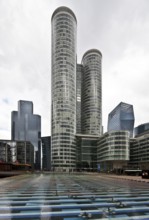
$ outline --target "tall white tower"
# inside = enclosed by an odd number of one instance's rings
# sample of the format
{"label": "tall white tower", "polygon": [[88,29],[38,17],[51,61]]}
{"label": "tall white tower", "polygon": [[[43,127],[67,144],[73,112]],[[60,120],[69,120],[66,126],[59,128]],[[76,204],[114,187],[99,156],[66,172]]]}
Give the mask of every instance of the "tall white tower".
{"label": "tall white tower", "polygon": [[76,35],[77,23],[76,18],[73,12],[69,8],[65,7],[58,7],[54,12],[52,16],[52,130],[51,138],[52,156],[52,165],[55,170],[60,171],[70,171],[75,169],[76,165],[76,145],[75,141],[76,125]]}
{"label": "tall white tower", "polygon": [[82,87],[82,134],[99,135],[99,137],[102,133],[102,71],[101,67],[102,63],[102,55],[100,51],[96,49],[92,49],[87,51],[84,55],[82,59],[83,70]]}

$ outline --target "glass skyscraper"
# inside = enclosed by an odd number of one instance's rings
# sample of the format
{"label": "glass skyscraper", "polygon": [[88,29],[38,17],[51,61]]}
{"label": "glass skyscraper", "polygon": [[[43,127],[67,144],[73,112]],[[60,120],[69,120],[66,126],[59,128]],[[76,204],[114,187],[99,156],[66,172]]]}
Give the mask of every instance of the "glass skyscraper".
{"label": "glass skyscraper", "polygon": [[41,116],[33,114],[33,104],[31,101],[27,101],[21,100],[18,103],[18,111],[12,111],[11,116],[11,140],[29,141],[33,144],[35,152],[36,151],[38,151],[38,156],[39,158],[37,159],[38,163],[38,168],[40,168],[39,161],[40,161],[41,141]]}
{"label": "glass skyscraper", "polygon": [[121,102],[118,106],[117,105],[108,116],[108,132],[110,131],[114,131],[125,130],[130,132],[130,137],[134,136],[133,135],[134,123],[134,115],[133,106],[129,104]]}

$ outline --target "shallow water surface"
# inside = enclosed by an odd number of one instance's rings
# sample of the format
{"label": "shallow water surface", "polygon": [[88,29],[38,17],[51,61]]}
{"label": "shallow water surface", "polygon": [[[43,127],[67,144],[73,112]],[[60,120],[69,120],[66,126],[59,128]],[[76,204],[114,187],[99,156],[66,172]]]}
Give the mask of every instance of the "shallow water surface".
{"label": "shallow water surface", "polygon": [[28,220],[26,219],[41,220],[74,220],[91,219],[95,220],[100,219],[115,219],[119,220],[134,219],[149,219],[149,184],[134,181],[115,179],[105,175],[93,174],[42,174],[29,174],[17,176],[0,180],[0,219],[12,220],[17,219]]}

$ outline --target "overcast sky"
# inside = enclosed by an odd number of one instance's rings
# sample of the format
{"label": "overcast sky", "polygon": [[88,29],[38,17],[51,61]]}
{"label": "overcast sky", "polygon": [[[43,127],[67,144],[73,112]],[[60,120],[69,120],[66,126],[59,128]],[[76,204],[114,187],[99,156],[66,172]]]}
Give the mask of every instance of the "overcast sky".
{"label": "overcast sky", "polygon": [[99,49],[103,54],[102,66],[103,106],[102,110],[104,131],[107,131],[107,123],[108,113],[122,101],[133,105],[135,116],[135,126],[144,123],[149,122],[149,0],[0,0],[0,139],[11,139],[11,111],[18,109],[18,100],[24,100],[33,101],[34,107],[34,114],[39,114],[42,118],[42,136],[50,135],[50,115],[51,97],[50,93],[51,73],[51,17],[54,10],[58,7],[63,5],[72,9],[77,18],[77,51],[78,63],[80,63],[83,55],[88,49],[95,48]]}

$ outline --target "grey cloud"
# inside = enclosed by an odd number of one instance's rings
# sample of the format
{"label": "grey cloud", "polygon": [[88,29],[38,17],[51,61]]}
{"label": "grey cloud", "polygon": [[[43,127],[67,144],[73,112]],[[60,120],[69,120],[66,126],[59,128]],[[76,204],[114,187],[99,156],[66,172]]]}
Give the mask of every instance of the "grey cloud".
{"label": "grey cloud", "polygon": [[[123,1],[117,0],[38,0],[0,0],[0,75],[1,87],[0,100],[1,106],[0,113],[2,117],[0,120],[0,125],[5,124],[4,128],[8,127],[10,133],[10,115],[12,110],[16,110],[18,100],[22,99],[34,101],[34,112],[42,116],[42,129],[43,135],[49,135],[50,131],[50,102],[51,98],[50,91],[51,75],[50,77],[51,69],[50,65],[51,59],[51,17],[54,10],[61,5],[65,5],[73,10],[76,15],[78,22],[78,31],[77,35],[78,43],[78,62],[81,62],[82,55],[89,49],[94,47],[102,51],[103,57],[103,123],[106,129],[107,118],[108,114],[120,101],[124,101],[134,105],[136,116],[137,124],[148,121],[148,98],[146,94],[148,94],[148,72],[149,68],[148,64],[149,50],[149,15],[148,11],[149,5],[149,0],[127,0]],[[6,105],[3,101],[7,97],[10,102]],[[1,131],[0,134],[7,136],[11,134]],[[135,48],[132,52],[127,52]],[[139,68],[135,67],[139,64]],[[139,108],[142,104],[143,108]]]}

